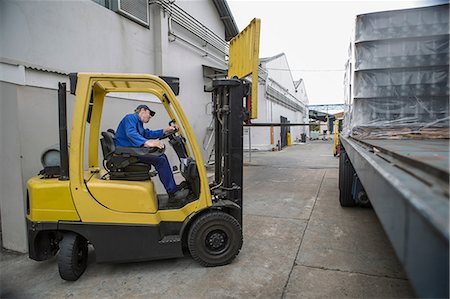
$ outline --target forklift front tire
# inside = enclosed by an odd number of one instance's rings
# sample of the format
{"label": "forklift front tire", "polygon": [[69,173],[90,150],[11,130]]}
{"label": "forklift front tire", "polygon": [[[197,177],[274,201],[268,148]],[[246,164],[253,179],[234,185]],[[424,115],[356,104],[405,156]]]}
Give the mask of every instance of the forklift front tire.
{"label": "forklift front tire", "polygon": [[70,281],[76,281],[84,272],[87,266],[88,254],[88,245],[87,240],[83,237],[75,233],[71,232],[65,232],[63,238],[59,244],[60,249],[58,257],[58,263],[59,273],[62,279]]}
{"label": "forklift front tire", "polygon": [[188,245],[192,258],[201,265],[206,267],[219,266],[229,264],[238,254],[242,246],[243,241],[242,230],[240,224],[235,218],[228,214],[223,212],[218,211],[208,213],[201,216],[193,223],[190,229],[188,237]]}

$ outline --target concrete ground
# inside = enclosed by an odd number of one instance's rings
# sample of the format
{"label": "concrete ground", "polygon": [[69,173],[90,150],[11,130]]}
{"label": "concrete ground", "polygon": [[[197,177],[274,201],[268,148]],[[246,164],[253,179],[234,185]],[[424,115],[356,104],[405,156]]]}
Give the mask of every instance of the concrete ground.
{"label": "concrete ground", "polygon": [[244,224],[244,244],[241,252],[232,264],[215,268],[202,268],[188,256],[184,258],[140,263],[118,264],[95,264],[95,252],[90,251],[89,265],[82,277],[76,282],[64,281],[59,277],[56,258],[42,262],[31,261],[27,256],[3,251],[1,259],[1,298],[184,298],[329,298],[356,297],[397,298],[414,297],[414,293],[373,210],[357,208],[340,208],[338,201],[338,160],[332,156],[332,146],[330,142],[317,141],[301,145],[295,145],[279,152],[253,152],[251,163],[245,153]]}

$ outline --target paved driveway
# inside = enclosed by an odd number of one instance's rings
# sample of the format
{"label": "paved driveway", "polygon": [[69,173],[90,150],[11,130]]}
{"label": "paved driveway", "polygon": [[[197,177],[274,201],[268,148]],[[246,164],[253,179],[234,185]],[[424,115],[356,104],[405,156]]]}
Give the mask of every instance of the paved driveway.
{"label": "paved driveway", "polygon": [[3,251],[1,261],[1,298],[110,298],[114,297],[141,298],[321,298],[354,297],[415,297],[389,242],[382,229],[373,210],[357,208],[342,209],[338,202],[338,160],[332,156],[332,143],[319,141],[290,147],[280,152],[254,152],[250,163],[246,153],[244,173],[244,243],[242,251],[232,264],[215,268],[202,268],[188,256],[184,258],[140,263],[116,264],[95,264],[95,252],[90,251],[88,269],[77,282],[67,282],[60,279],[55,258],[42,262],[31,261],[27,256]]}

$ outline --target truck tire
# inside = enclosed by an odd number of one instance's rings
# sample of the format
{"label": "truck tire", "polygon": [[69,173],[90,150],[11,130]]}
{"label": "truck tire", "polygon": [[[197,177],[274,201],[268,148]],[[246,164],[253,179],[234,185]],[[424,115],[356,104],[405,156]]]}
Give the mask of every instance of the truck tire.
{"label": "truck tire", "polygon": [[242,230],[238,221],[230,215],[220,211],[203,214],[194,221],[190,229],[188,237],[188,247],[192,257],[196,261],[201,265],[206,267],[219,266],[229,264],[238,254],[242,246],[243,241]]}
{"label": "truck tire", "polygon": [[365,191],[361,191],[357,196],[358,196],[359,203],[359,207],[364,208],[372,208],[371,202],[370,201],[368,197],[366,192]]}
{"label": "truck tire", "polygon": [[87,266],[88,254],[88,247],[87,240],[83,237],[75,233],[71,232],[65,232],[63,238],[59,244],[60,249],[58,257],[58,263],[59,273],[62,279],[70,281],[76,281],[84,272]]}
{"label": "truck tire", "polygon": [[339,199],[341,207],[353,207],[357,205],[353,198],[352,194],[352,190],[353,178],[355,171],[350,161],[346,152],[342,151],[339,158]]}

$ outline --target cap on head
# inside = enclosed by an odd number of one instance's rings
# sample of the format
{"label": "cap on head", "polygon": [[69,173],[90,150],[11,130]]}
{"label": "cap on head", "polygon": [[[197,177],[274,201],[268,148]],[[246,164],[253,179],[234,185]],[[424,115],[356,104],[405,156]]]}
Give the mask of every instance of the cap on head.
{"label": "cap on head", "polygon": [[139,105],[135,110],[136,113],[139,113],[141,109],[144,109],[150,111],[150,114],[152,117],[157,113],[152,110],[146,105]]}

